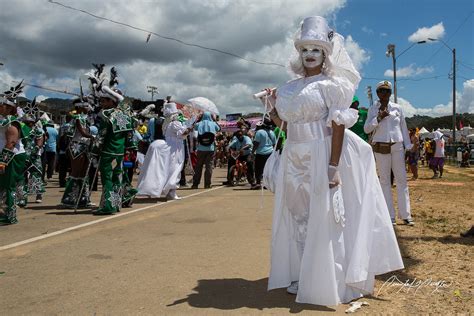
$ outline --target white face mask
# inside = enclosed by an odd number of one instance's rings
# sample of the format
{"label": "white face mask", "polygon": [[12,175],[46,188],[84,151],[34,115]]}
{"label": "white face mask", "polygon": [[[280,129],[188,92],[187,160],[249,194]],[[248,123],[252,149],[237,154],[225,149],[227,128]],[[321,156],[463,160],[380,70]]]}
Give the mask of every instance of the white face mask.
{"label": "white face mask", "polygon": [[322,64],[324,59],[322,48],[320,46],[312,44],[308,44],[306,45],[302,45],[299,49],[300,55],[302,59],[303,65],[308,68],[314,68]]}

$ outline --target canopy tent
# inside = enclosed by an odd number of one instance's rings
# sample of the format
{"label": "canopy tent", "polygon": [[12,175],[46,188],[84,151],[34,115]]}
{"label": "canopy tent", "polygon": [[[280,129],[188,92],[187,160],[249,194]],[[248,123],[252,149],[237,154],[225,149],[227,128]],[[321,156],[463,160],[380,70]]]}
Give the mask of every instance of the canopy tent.
{"label": "canopy tent", "polygon": [[[238,130],[239,128],[238,124],[238,120],[235,120],[231,121],[219,121],[218,123],[221,128],[222,132],[234,132]],[[247,121],[251,123],[251,129],[255,129],[256,125],[260,120],[261,122],[261,117],[256,117],[254,118],[250,118],[244,119]]]}
{"label": "canopy tent", "polygon": [[431,133],[424,127],[422,127],[419,131],[419,133],[420,135],[425,134]]}

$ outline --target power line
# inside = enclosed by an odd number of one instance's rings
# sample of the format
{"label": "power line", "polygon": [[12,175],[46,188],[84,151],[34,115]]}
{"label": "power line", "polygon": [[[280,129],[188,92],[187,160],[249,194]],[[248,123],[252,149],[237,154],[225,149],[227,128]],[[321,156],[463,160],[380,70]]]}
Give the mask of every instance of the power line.
{"label": "power line", "polygon": [[[471,16],[474,12],[474,11],[471,11],[468,15],[461,23],[455,31],[445,42],[448,43],[450,40],[459,30],[464,24]],[[440,46],[428,59],[421,67],[425,66],[427,64],[431,61],[433,57],[437,55],[442,48],[442,46]]]}
{"label": "power line", "polygon": [[[399,81],[419,81],[435,79],[443,78],[447,78],[447,76],[443,75],[437,75],[435,76],[419,78],[404,78],[396,79]],[[387,80],[387,78],[368,77],[362,77],[362,80],[378,80],[382,81],[383,80]]]}
{"label": "power line", "polygon": [[462,66],[471,70],[474,70],[474,68],[470,66],[469,66],[463,62],[459,60],[457,60],[458,64],[462,65]]}
{"label": "power line", "polygon": [[216,48],[212,48],[197,44],[186,42],[182,40],[173,37],[162,35],[158,33],[138,27],[122,22],[114,20],[104,17],[96,15],[86,10],[75,8],[53,0],[48,0],[49,3],[53,4],[75,11],[88,15],[94,18],[106,21],[112,23],[130,28],[139,31],[144,32],[148,34],[152,34],[160,38],[172,41],[174,41],[183,45],[200,48],[206,50],[212,51],[250,62],[263,65],[277,66],[286,68],[282,64],[270,62],[262,62],[255,60],[246,58],[231,52],[224,51]]}

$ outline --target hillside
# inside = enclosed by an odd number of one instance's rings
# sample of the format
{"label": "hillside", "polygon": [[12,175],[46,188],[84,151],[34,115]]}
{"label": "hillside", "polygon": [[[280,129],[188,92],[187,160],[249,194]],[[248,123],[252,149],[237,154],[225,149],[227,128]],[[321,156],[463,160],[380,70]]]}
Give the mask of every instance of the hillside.
{"label": "hillside", "polygon": [[[430,131],[435,129],[440,128],[452,129],[452,116],[434,117],[416,115],[406,119],[408,128],[414,128],[418,127],[419,128],[424,127]],[[474,114],[470,113],[460,114],[456,115],[456,125],[459,130],[459,123],[462,122],[463,126],[469,126],[474,127]]]}

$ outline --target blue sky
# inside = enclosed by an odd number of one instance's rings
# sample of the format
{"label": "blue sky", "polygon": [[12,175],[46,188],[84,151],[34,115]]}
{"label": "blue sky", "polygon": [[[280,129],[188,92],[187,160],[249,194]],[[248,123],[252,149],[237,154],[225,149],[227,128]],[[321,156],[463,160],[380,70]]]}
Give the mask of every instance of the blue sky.
{"label": "blue sky", "polygon": [[[474,78],[474,47],[473,43],[474,35],[474,0],[463,0],[443,1],[439,0],[409,1],[387,1],[355,0],[347,2],[347,5],[336,14],[336,26],[338,31],[343,34],[351,34],[354,39],[364,49],[368,50],[371,59],[363,66],[361,73],[364,78],[387,78],[393,80],[392,76],[383,76],[387,69],[392,69],[392,58],[385,55],[389,43],[395,44],[397,55],[412,44],[408,38],[419,29],[424,27],[429,28],[442,22],[444,29],[444,34],[441,38],[452,48],[456,48],[456,58],[464,64],[457,63],[457,91],[462,92],[464,81]],[[397,59],[397,70],[412,65],[412,69],[427,68],[419,74],[414,73],[407,76],[397,76],[398,86],[398,99],[403,98],[416,108],[432,108],[438,104],[449,105],[452,99],[452,81],[448,79],[448,75],[451,71],[452,63],[452,52],[440,42],[432,42],[424,44],[416,44]],[[363,104],[369,104],[364,88],[368,85],[375,86],[378,80],[370,79],[365,79],[361,81],[358,92]],[[439,79],[416,80],[440,75]],[[434,55],[439,48],[438,54]]]}

